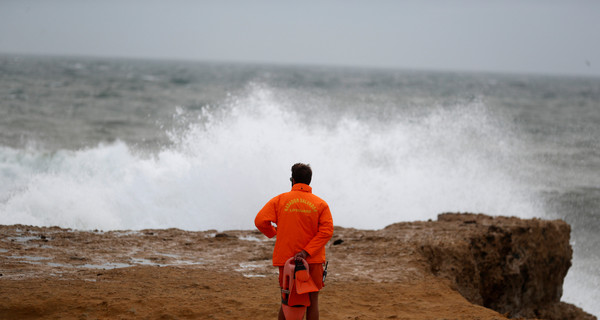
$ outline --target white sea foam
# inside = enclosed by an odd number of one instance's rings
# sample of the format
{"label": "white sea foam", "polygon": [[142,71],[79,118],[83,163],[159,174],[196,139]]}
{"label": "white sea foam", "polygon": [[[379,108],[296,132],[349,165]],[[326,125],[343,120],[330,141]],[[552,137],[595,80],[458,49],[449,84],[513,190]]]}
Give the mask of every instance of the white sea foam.
{"label": "white sea foam", "polygon": [[292,108],[288,102],[278,100],[270,90],[257,86],[245,97],[234,99],[219,109],[205,109],[199,118],[188,121],[183,129],[171,133],[174,145],[149,157],[140,155],[122,141],[77,151],[64,150],[49,154],[3,148],[2,167],[1,224],[55,225],[80,229],[131,229],[175,227],[194,230],[252,228],[254,215],[269,198],[289,189],[289,167],[296,162],[309,162],[314,170],[313,191],[329,202],[337,225],[362,228],[380,228],[393,222],[434,218],[439,212],[464,211],[523,216],[541,215],[534,196],[514,174],[520,145],[481,103],[450,108],[434,108],[425,116],[387,119],[379,122],[366,121],[350,116],[335,119],[323,114],[308,115]]}

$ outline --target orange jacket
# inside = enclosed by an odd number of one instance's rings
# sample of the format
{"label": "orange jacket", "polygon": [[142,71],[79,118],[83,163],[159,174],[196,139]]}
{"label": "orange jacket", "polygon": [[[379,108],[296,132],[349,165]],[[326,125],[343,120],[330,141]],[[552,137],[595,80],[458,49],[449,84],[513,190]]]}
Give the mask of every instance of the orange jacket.
{"label": "orange jacket", "polygon": [[[269,201],[258,213],[255,219],[255,226],[270,239],[277,234],[273,255],[273,266],[283,266],[288,259],[304,249],[310,256],[306,259],[308,263],[325,263],[325,245],[333,235],[333,221],[327,202],[312,194],[312,189],[308,184],[296,183],[289,192],[278,195]],[[276,229],[271,223],[276,223]]]}

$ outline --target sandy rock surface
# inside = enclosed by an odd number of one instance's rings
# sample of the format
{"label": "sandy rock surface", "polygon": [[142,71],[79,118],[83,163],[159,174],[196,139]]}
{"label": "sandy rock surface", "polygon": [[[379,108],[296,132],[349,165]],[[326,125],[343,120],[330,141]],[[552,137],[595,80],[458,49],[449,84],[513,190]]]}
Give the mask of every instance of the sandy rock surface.
{"label": "sandy rock surface", "polygon": [[[274,242],[256,231],[184,231],[176,229],[129,231],[84,231],[16,225],[0,227],[0,319],[276,319],[280,302],[276,268],[271,266],[271,254]],[[553,319],[595,319],[578,308],[560,302],[563,278],[570,264],[569,226],[560,221],[524,220],[513,218],[493,218],[481,215],[440,215],[439,221],[398,223],[381,230],[359,230],[336,227],[333,239],[328,243],[329,274],[320,297],[321,319],[504,319],[508,316]],[[555,242],[538,244],[539,237],[551,237]],[[552,272],[554,279],[549,281],[547,272]],[[541,268],[539,264],[551,264],[547,269]]]}

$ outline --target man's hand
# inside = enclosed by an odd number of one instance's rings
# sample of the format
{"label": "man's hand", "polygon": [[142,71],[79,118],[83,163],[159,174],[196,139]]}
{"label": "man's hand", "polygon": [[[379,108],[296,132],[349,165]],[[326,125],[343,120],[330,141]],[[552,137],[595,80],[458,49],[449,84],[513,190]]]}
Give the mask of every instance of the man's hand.
{"label": "man's hand", "polygon": [[306,259],[309,255],[305,250],[301,250],[303,251],[296,253],[294,257],[296,259],[294,260],[298,260],[302,259],[306,260]]}

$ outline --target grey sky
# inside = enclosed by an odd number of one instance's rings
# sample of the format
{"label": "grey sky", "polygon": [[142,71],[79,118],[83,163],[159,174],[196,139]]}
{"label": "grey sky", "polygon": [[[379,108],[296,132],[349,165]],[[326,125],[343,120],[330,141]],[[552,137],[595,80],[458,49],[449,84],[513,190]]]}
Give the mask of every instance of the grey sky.
{"label": "grey sky", "polygon": [[0,53],[22,53],[224,61],[363,66],[421,69],[593,75],[600,76],[600,1],[530,1],[526,0],[482,1],[252,1],[150,1],[146,0],[98,1],[76,0],[37,1],[27,0],[0,0]]}

